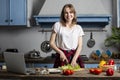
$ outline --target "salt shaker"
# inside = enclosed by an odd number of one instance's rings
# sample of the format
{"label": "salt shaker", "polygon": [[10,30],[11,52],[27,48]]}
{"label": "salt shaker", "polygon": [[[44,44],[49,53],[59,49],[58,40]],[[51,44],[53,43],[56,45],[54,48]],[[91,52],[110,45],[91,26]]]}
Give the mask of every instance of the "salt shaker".
{"label": "salt shaker", "polygon": [[114,70],[117,71],[117,65],[114,65]]}

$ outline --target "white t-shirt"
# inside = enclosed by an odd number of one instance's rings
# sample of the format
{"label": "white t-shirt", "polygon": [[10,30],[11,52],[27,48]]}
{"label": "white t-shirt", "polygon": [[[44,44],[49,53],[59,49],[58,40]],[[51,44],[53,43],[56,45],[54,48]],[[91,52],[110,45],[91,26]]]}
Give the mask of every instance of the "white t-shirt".
{"label": "white t-shirt", "polygon": [[73,29],[69,29],[63,26],[62,26],[60,22],[56,22],[53,26],[53,29],[57,34],[56,42],[57,46],[58,47],[64,50],[67,50],[76,49],[78,44],[78,39],[79,37],[84,35],[84,33],[80,25],[73,25],[75,26],[71,28]]}

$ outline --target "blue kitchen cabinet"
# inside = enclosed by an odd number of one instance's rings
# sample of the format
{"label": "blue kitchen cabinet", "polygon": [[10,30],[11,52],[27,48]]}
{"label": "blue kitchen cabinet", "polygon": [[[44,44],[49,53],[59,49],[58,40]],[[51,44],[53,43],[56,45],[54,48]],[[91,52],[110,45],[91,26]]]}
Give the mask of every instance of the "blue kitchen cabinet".
{"label": "blue kitchen cabinet", "polygon": [[55,64],[34,64],[35,67],[42,67],[53,68],[53,65]]}
{"label": "blue kitchen cabinet", "polygon": [[26,2],[27,4],[26,0],[0,0],[0,26],[10,26],[19,25],[17,26],[22,25],[27,25],[27,20],[26,22],[27,19],[27,17],[26,10],[27,12],[26,8],[26,4],[27,6]]}
{"label": "blue kitchen cabinet", "polygon": [[[48,63],[44,64],[45,63],[41,64],[37,64],[33,63],[34,64],[27,64],[27,67],[42,67],[53,68],[54,64],[49,64],[51,63],[46,64]],[[85,64],[85,68],[97,68],[98,66],[98,64]]]}
{"label": "blue kitchen cabinet", "polygon": [[85,68],[97,68],[98,66],[98,64],[85,64]]}
{"label": "blue kitchen cabinet", "polygon": [[[55,64],[34,64],[35,67],[44,67],[53,68],[53,65]],[[98,64],[85,64],[85,68],[97,68],[98,66]]]}
{"label": "blue kitchen cabinet", "polygon": [[40,64],[36,63],[32,63],[30,64],[26,64],[26,67],[35,67],[46,68],[44,67],[49,68],[53,68],[54,64],[46,63],[38,63]]}

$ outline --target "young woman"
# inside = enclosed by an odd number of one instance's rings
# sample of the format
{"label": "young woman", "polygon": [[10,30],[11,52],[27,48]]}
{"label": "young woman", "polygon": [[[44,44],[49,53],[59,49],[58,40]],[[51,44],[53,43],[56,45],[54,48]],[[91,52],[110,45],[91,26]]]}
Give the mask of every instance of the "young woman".
{"label": "young woman", "polygon": [[66,64],[71,64],[73,67],[79,64],[80,66],[80,67],[84,68],[84,65],[82,59],[80,58],[80,54],[82,47],[82,37],[84,34],[84,33],[80,25],[77,24],[77,20],[76,13],[74,6],[71,4],[68,4],[64,5],[63,9],[62,9],[60,21],[55,23],[53,26],[53,29],[50,40],[50,45],[56,52],[56,59],[54,65],[55,68],[62,66]]}

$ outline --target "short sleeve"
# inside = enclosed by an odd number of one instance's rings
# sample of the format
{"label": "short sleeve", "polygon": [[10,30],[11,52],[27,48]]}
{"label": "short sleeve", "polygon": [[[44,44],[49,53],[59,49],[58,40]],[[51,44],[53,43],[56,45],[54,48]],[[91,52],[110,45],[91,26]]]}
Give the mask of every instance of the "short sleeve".
{"label": "short sleeve", "polygon": [[78,24],[79,32],[79,36],[81,36],[85,35],[83,30],[81,26],[79,25]]}
{"label": "short sleeve", "polygon": [[57,33],[58,33],[60,27],[60,23],[58,22],[57,22],[53,25],[52,29]]}

